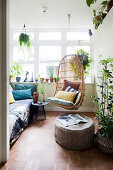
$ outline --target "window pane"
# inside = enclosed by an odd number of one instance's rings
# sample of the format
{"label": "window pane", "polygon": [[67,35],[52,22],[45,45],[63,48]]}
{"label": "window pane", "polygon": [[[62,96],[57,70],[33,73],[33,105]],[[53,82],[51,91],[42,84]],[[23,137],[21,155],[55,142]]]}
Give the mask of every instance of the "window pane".
{"label": "window pane", "polygon": [[67,40],[89,40],[90,38],[89,34],[87,33],[89,32],[68,32],[67,35]]}
{"label": "window pane", "polygon": [[[20,32],[16,33],[13,33],[13,40],[19,40],[19,35],[22,33]],[[30,36],[30,40],[34,40],[34,33],[28,33],[30,32],[26,33]]]}
{"label": "window pane", "polygon": [[22,81],[24,81],[26,77],[26,71],[30,73],[27,75],[28,80],[26,81],[31,81],[32,77],[32,73],[34,77],[34,64],[22,64],[23,68],[23,72],[21,77],[22,79]]}
{"label": "window pane", "polygon": [[42,33],[39,33],[39,40],[61,40],[61,33],[59,32],[46,32]]}
{"label": "window pane", "polygon": [[39,59],[40,61],[49,60],[60,60],[61,58],[61,47],[59,46],[39,46]]}
{"label": "window pane", "polygon": [[88,46],[73,46],[75,47],[70,46],[68,47],[67,48],[67,54],[76,54],[77,50],[80,50],[81,49],[88,53],[90,53],[90,47]]}
{"label": "window pane", "polygon": [[49,78],[49,72],[48,74],[49,70],[49,67],[52,67],[54,72],[54,75],[56,78],[59,64],[59,62],[51,63],[52,64],[48,63],[41,63],[43,62],[39,63],[39,72],[40,76],[45,78]]}
{"label": "window pane", "polygon": [[33,61],[34,59],[34,48],[32,45],[29,50],[28,48],[27,50],[27,47],[22,47],[20,48],[19,46],[15,46],[14,48],[13,46],[13,61],[20,62],[21,62],[25,61],[23,62],[28,61]]}

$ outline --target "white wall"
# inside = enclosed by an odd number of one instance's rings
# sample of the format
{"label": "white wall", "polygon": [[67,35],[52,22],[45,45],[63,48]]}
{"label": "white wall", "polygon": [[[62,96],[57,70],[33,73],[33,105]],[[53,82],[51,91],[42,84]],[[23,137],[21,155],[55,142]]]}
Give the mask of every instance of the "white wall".
{"label": "white wall", "polygon": [[[113,57],[113,8],[112,8],[104,20],[103,24],[99,26],[98,30],[96,31],[95,32],[94,37],[93,35],[92,40],[94,44],[94,61],[95,59],[94,66],[95,80],[96,84],[98,81],[97,77],[99,73],[99,70],[101,70],[100,64],[99,63],[100,59],[105,59],[109,57]],[[99,58],[100,53],[102,56],[102,58]]]}
{"label": "white wall", "polygon": [[[21,29],[23,28],[23,24],[26,23],[27,27],[27,28],[31,29],[31,28],[35,29],[40,28],[66,28],[68,27],[67,14],[70,13],[71,13],[71,28],[88,28],[90,27],[92,22],[91,23],[92,13],[92,9],[88,7],[85,0],[9,0],[9,6],[10,14],[9,12],[10,22],[10,28],[15,29]],[[45,6],[47,7],[47,15],[44,19],[42,12],[42,7]]]}

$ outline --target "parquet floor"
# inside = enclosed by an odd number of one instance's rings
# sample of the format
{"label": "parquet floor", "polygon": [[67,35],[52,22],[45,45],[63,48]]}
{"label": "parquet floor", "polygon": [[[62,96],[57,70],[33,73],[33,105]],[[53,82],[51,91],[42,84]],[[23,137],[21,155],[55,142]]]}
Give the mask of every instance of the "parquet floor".
{"label": "parquet floor", "polygon": [[[2,167],[1,166],[1,170],[84,170],[113,170],[113,156],[110,156],[102,153],[94,146],[87,150],[81,151],[73,151],[65,149],[60,146],[55,142],[54,137],[54,122],[55,118],[60,114],[57,112],[47,112],[47,119],[44,121],[38,123],[36,122],[31,123],[21,135],[20,137],[10,150],[10,157],[7,163]],[[85,115],[87,115],[92,118],[94,118],[94,115],[90,113],[85,113]]]}

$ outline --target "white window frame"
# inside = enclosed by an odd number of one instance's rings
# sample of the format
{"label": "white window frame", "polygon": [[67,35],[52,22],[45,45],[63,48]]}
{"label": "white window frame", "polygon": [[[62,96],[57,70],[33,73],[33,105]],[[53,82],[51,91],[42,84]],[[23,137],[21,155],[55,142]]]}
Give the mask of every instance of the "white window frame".
{"label": "white window frame", "polygon": [[[35,78],[38,73],[39,75],[39,46],[61,46],[61,58],[63,58],[66,53],[66,49],[68,42],[68,40],[66,40],[66,33],[69,32],[69,30],[67,29],[35,29],[29,29],[31,30],[27,30],[28,35],[30,32],[33,33],[34,33],[34,40],[31,41],[31,46],[34,46],[34,76]],[[39,33],[43,33],[41,32],[61,32],[61,40],[39,40]],[[18,47],[19,43],[19,42],[15,40],[13,40],[13,33],[23,32],[21,31],[23,30],[19,30],[11,29],[10,32],[10,54],[9,65],[11,66],[13,62],[13,47],[17,45]],[[90,40],[88,41],[83,41],[71,40],[69,46],[89,46],[90,48],[90,55],[93,56],[93,45],[92,45]],[[84,32],[88,31],[86,30],[88,29],[71,29],[70,31],[75,32],[79,31]],[[93,64],[92,62],[91,71],[91,75],[89,76],[93,77]],[[92,81],[88,83],[93,83],[93,80],[90,80]],[[23,63],[25,63],[24,61]],[[46,60],[45,61],[46,63]]]}

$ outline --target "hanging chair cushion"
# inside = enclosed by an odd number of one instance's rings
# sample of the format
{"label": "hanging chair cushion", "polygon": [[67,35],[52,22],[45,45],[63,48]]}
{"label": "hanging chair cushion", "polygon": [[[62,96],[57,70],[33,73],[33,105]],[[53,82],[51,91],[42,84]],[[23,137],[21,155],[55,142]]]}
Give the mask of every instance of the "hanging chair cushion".
{"label": "hanging chair cushion", "polygon": [[66,80],[64,80],[63,85],[63,86],[62,90],[65,91],[66,87],[69,86],[72,88],[75,88],[73,89],[78,90],[80,85],[80,82],[73,82]]}
{"label": "hanging chair cushion", "polygon": [[75,104],[72,102],[61,99],[59,99],[54,97],[50,97],[47,99],[54,103],[59,105],[68,106],[73,106]]}
{"label": "hanging chair cushion", "polygon": [[79,105],[80,100],[82,95],[81,92],[79,92],[76,99],[74,103],[77,105],[78,103]]}
{"label": "hanging chair cushion", "polygon": [[74,89],[69,86],[67,86],[65,90],[67,92],[75,92],[77,94],[74,99],[73,103],[77,102],[78,104],[79,96],[82,96],[80,95],[81,93],[81,92]]}
{"label": "hanging chair cushion", "polygon": [[63,99],[64,100],[74,102],[75,96],[78,94],[74,92],[72,92],[58,91],[58,92],[55,96],[55,98]]}

